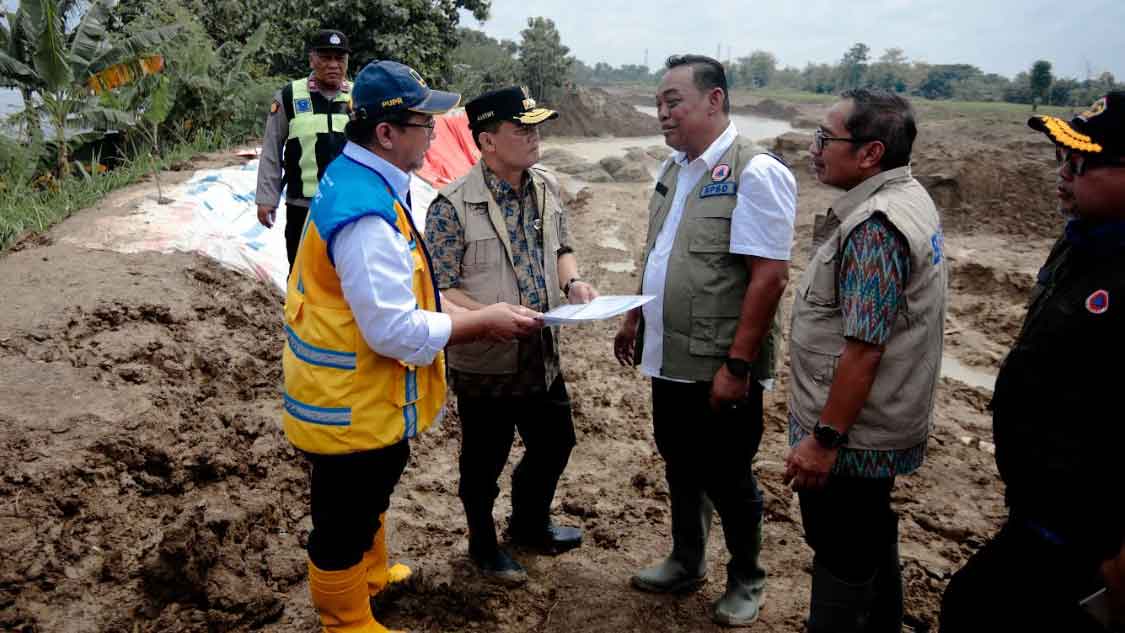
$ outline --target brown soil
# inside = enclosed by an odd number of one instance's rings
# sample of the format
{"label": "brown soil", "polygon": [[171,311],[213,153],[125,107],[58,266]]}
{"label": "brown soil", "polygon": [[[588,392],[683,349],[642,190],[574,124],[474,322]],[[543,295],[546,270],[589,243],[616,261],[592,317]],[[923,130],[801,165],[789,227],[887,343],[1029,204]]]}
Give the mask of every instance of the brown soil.
{"label": "brown soil", "polygon": [[[122,254],[81,249],[67,243],[100,216],[129,214],[131,201],[152,193],[150,184],[123,191],[0,259],[0,284],[7,298],[0,319],[0,506],[0,629],[31,632],[310,632],[318,629],[304,582],[304,543],[310,526],[305,466],[280,432],[281,298],[261,285],[193,255]],[[579,441],[557,495],[556,518],[585,529],[587,543],[577,551],[553,559],[516,551],[532,578],[526,587],[506,591],[478,581],[465,561],[465,524],[456,492],[459,427],[455,409],[441,426],[414,442],[412,460],[391,504],[390,551],[425,570],[418,588],[375,606],[384,623],[413,631],[716,631],[706,612],[723,588],[725,557],[718,524],[709,546],[710,583],[694,596],[666,597],[636,593],[627,586],[629,573],[661,557],[669,547],[667,489],[651,432],[648,382],[611,360],[612,321],[566,329],[563,367],[570,384]],[[947,249],[953,271],[947,347],[963,363],[993,370],[1019,326],[1026,290],[1058,227],[1045,193],[1052,177],[1041,147],[1006,145],[1035,140],[1013,124],[995,129],[977,121],[925,121],[917,159],[919,175],[942,175],[956,183],[957,197],[946,203]],[[939,388],[936,426],[925,467],[898,482],[894,500],[900,515],[907,613],[919,629],[935,623],[942,590],[950,575],[995,530],[1005,510],[992,456],[988,393],[945,378]],[[755,467],[766,497],[767,522],[763,559],[770,574],[766,605],[755,631],[799,631],[808,601],[810,559],[793,494],[782,484],[787,370],[782,367],[780,389],[767,396],[766,433]],[[584,183],[567,177],[575,196],[572,225],[585,276],[604,293],[632,293],[639,280],[627,265],[640,255],[646,224],[647,183]],[[827,208],[838,193],[816,183],[796,154],[800,205],[792,279],[800,278],[810,244],[812,214]],[[495,515],[508,515],[507,474]],[[797,106],[802,116],[819,118],[817,108]]]}
{"label": "brown soil", "polygon": [[628,137],[651,136],[659,133],[659,126],[656,118],[639,112],[631,105],[624,103],[601,88],[576,86],[569,89],[549,106],[560,112],[559,118],[544,125],[542,129],[544,135],[554,137],[581,137],[604,136]]}

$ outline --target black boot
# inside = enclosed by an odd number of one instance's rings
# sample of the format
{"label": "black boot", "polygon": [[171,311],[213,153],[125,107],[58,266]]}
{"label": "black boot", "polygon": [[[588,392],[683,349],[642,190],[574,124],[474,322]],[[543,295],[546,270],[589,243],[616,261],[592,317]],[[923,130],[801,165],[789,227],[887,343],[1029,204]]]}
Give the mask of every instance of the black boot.
{"label": "black boot", "polygon": [[631,578],[632,586],[641,590],[656,593],[685,593],[698,590],[706,581],[706,569],[705,552],[711,524],[713,509],[712,503],[702,492],[684,493],[670,488],[671,510],[671,526],[673,542],[671,554],[663,561],[640,571]]}
{"label": "black boot", "polygon": [[480,574],[489,580],[508,585],[519,585],[527,582],[527,574],[525,569],[498,546],[494,522],[490,508],[471,508],[466,504],[466,514],[469,526],[469,555]]}
{"label": "black boot", "polygon": [[814,561],[814,566],[810,604],[810,611],[807,627],[808,633],[867,633],[868,617],[875,595],[875,578],[856,584],[847,582],[836,577],[824,566]]}
{"label": "black boot", "polygon": [[868,633],[902,633],[904,613],[903,604],[903,590],[898,543],[897,540],[888,548],[884,562],[877,571],[875,582],[875,593],[868,624]]}
{"label": "black boot", "polygon": [[763,520],[759,519],[753,530],[748,533],[739,533],[735,530],[728,530],[724,525],[724,533],[728,548],[732,556],[727,568],[727,585],[725,593],[715,604],[713,610],[713,621],[726,626],[749,626],[758,618],[766,584],[766,573],[759,563],[763,532]]}

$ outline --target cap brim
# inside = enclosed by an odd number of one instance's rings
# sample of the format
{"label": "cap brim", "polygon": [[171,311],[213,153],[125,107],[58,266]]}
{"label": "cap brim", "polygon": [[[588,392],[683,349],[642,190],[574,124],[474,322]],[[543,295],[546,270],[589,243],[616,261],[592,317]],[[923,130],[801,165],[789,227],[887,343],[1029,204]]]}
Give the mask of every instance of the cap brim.
{"label": "cap brim", "polygon": [[415,112],[434,115],[444,113],[454,108],[460,103],[461,98],[460,94],[434,90],[431,90],[429,95],[421,102],[406,109]]}
{"label": "cap brim", "polygon": [[311,50],[318,51],[324,50],[327,51],[337,51],[349,54],[351,53],[351,49],[343,46],[334,46],[330,45],[328,46],[316,46]]}
{"label": "cap brim", "polygon": [[537,125],[546,121],[555,119],[559,117],[559,112],[544,108],[536,108],[517,115],[513,119],[525,125]]}
{"label": "cap brim", "polygon": [[1103,147],[1095,142],[1087,135],[1080,133],[1064,120],[1048,115],[1032,116],[1028,121],[1028,127],[1044,133],[1055,143],[1071,149],[1087,153],[1099,153],[1103,151]]}

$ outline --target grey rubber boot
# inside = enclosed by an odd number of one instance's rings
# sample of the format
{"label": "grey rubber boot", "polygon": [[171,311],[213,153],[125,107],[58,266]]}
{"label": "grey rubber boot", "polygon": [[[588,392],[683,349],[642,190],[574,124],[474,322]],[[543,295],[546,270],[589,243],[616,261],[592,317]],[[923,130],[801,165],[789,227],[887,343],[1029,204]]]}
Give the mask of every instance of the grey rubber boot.
{"label": "grey rubber boot", "polygon": [[760,518],[754,529],[748,534],[729,533],[724,529],[728,548],[733,557],[727,566],[727,585],[725,593],[714,605],[712,616],[716,623],[726,626],[749,626],[758,618],[766,584],[766,573],[759,563],[763,534],[763,522]]}
{"label": "grey rubber boot", "polygon": [[664,561],[640,571],[631,578],[632,585],[639,590],[656,593],[685,593],[698,590],[706,581],[705,551],[710,529],[713,510],[712,502],[702,493],[688,495],[670,492],[672,510],[671,522],[673,542],[672,552]]}
{"label": "grey rubber boot", "polygon": [[858,585],[838,579],[822,565],[814,561],[810,602],[810,611],[807,627],[808,633],[866,633],[869,613],[875,598],[875,577]]}

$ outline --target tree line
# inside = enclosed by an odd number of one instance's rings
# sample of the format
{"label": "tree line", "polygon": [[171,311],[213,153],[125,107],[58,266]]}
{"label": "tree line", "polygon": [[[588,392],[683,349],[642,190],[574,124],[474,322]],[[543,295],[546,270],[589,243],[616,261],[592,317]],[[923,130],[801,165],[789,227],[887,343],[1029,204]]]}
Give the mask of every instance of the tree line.
{"label": "tree line", "polygon": [[[1084,79],[1055,77],[1051,62],[1037,59],[1024,71],[1011,78],[995,73],[986,73],[977,66],[966,64],[934,64],[910,60],[902,48],[891,48],[875,59],[865,43],[856,43],[842,54],[840,61],[834,64],[807,64],[803,69],[790,66],[780,67],[776,56],[772,52],[759,50],[746,56],[724,62],[730,83],[735,87],[756,88],[777,88],[827,94],[835,94],[848,89],[863,87],[875,87],[923,98],[974,101],[987,101],[1064,106],[1084,106],[1108,91],[1122,88],[1112,73],[1107,71]],[[574,65],[573,77],[577,82],[587,84],[651,83],[659,81],[662,70],[632,64],[615,67],[600,61],[592,67],[578,60]]]}

